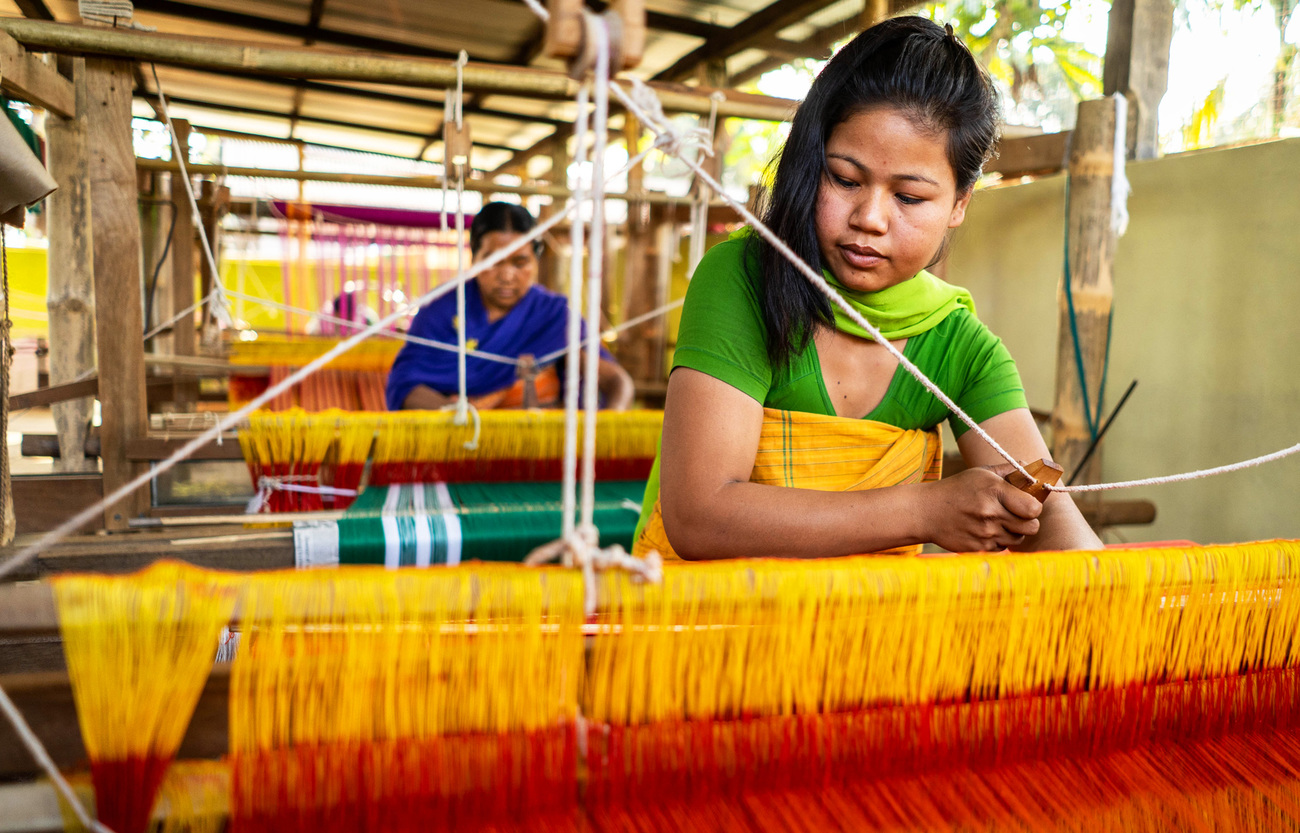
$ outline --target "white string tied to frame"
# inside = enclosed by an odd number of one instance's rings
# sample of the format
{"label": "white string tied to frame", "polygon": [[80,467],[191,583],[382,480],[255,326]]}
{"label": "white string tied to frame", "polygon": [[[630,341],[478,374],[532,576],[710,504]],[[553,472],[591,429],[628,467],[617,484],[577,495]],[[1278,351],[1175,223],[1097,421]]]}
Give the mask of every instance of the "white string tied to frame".
{"label": "white string tied to frame", "polygon": [[317,475],[294,475],[272,476],[259,476],[256,493],[246,507],[245,514],[258,514],[268,504],[271,494],[275,491],[279,491],[321,495],[354,497],[358,494],[358,490],[320,485]]}
{"label": "white string tied to frame", "polygon": [[[458,399],[452,406],[445,406],[444,411],[450,408],[455,410],[454,424],[461,427],[469,424],[471,407],[467,391],[467,323],[465,283],[457,283]],[[454,166],[456,181],[456,261],[458,274],[464,270],[465,236],[463,205],[465,170],[469,163],[466,159],[463,164],[451,156],[444,132],[443,162],[444,172],[444,189],[443,216],[446,217],[446,177]],[[463,81],[464,69],[468,61],[468,51],[461,50],[456,61],[457,80],[454,97],[449,90],[443,119],[452,118],[458,132],[464,127],[463,104]],[[477,450],[480,431],[480,420],[476,408],[473,413],[474,431],[472,438],[464,443],[464,449]]]}
{"label": "white string tied to frame", "polygon": [[[687,273],[692,274],[704,256],[707,240],[709,203],[711,195],[709,186],[701,180],[697,180],[697,197],[691,206],[691,234]],[[719,103],[725,100],[725,95],[716,89],[710,96],[711,103],[707,129],[708,143],[700,148],[709,157],[714,156],[717,139],[717,116]]]}

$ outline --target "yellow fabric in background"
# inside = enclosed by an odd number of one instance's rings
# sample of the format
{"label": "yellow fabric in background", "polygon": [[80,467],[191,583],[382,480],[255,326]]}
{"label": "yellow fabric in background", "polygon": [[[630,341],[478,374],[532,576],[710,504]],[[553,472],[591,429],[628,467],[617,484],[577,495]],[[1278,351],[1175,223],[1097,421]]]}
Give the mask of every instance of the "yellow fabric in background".
{"label": "yellow fabric in background", "polygon": [[[759,446],[750,480],[760,484],[825,491],[851,491],[938,480],[941,472],[942,445],[938,431],[906,430],[880,422],[765,408]],[[669,560],[678,558],[663,527],[661,501],[656,497],[654,509],[634,547],[634,554],[643,555],[653,549]],[[881,555],[918,555],[922,548],[918,545],[884,550]]]}

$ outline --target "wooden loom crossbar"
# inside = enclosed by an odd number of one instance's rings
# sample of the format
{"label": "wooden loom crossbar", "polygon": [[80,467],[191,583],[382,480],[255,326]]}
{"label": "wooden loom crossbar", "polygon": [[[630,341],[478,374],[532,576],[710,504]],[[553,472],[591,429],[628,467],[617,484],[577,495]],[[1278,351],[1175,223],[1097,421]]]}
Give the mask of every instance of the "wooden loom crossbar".
{"label": "wooden loom crossbar", "polygon": [[[921,560],[856,558],[814,562],[756,561],[670,567],[662,587],[637,586],[621,575],[599,577],[597,619],[583,626],[580,577],[566,571],[498,566],[426,571],[339,570],[233,576],[168,565],[127,579],[70,578],[55,584],[60,593],[160,593],[184,607],[191,592],[237,605],[243,636],[230,676],[231,829],[408,829],[441,822],[461,828],[627,829],[784,829],[832,824],[857,829],[913,828],[1114,829],[1117,823],[1181,830],[1194,821],[1229,826],[1244,812],[1260,829],[1300,819],[1300,671],[1289,638],[1300,623],[1300,541],[1225,546]],[[113,689],[115,669],[176,660],[132,654],[134,640],[177,627],[142,621],[140,606],[125,603],[97,626],[116,636],[88,679],[71,669],[79,701],[98,688]],[[231,612],[214,609],[206,627],[214,634]],[[118,735],[148,736],[134,725],[117,727]]]}

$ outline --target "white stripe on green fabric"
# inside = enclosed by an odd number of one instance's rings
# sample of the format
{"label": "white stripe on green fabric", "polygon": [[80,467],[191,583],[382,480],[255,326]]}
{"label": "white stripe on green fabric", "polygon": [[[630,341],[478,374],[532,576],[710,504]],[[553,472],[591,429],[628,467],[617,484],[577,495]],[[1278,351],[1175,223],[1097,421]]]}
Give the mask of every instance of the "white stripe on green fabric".
{"label": "white stripe on green fabric", "polygon": [[424,486],[420,483],[412,491],[412,503],[414,516],[415,554],[415,566],[420,567],[428,567],[431,562],[433,545],[432,531],[428,522]]}
{"label": "white stripe on green fabric", "polygon": [[463,540],[460,518],[455,504],[451,497],[447,482],[437,482],[433,484],[443,527],[445,545],[446,551],[443,563],[451,566],[458,565],[461,560]]}
{"label": "white stripe on green fabric", "polygon": [[394,484],[389,486],[381,514],[381,522],[384,534],[385,554],[385,567],[394,569],[400,566],[401,556],[401,536],[396,514],[401,497],[402,485]]}

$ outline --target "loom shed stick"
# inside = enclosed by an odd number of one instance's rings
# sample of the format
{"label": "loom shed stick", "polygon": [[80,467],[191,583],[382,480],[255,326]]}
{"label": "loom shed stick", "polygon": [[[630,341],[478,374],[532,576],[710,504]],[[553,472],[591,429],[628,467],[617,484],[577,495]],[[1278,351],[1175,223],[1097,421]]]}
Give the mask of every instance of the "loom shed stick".
{"label": "loom shed stick", "polygon": [[1031,481],[1018,471],[1013,471],[1004,478],[1007,482],[1036,498],[1040,503],[1044,503],[1050,494],[1049,486],[1053,486],[1057,484],[1063,474],[1063,468],[1054,462],[1044,459],[1023,464],[1026,470],[1035,478]]}

